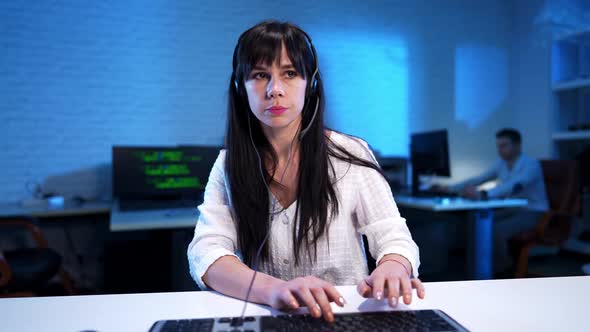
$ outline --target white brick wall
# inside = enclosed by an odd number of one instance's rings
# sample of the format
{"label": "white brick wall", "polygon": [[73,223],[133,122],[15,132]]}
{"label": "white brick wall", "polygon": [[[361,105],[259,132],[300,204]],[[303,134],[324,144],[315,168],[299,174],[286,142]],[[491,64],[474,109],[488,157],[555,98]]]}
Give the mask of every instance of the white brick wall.
{"label": "white brick wall", "polygon": [[[453,49],[463,43],[478,42],[509,49],[509,6],[503,1],[378,1],[215,1],[88,1],[58,0],[54,1],[0,1],[0,201],[16,201],[29,196],[25,188],[26,181],[40,181],[47,176],[72,172],[110,162],[111,146],[117,144],[163,145],[172,144],[222,144],[224,130],[226,88],[231,68],[231,55],[237,37],[244,29],[266,17],[294,21],[308,31],[316,42],[328,94],[328,119],[337,129],[368,137],[369,143],[391,153],[406,153],[407,137],[411,130],[459,126],[453,115]],[[496,122],[481,127],[481,140],[492,147]],[[473,160],[479,157],[493,159],[493,150],[488,153],[458,148]],[[405,64],[386,62],[401,46]],[[507,108],[498,110],[495,118],[505,122],[510,118]],[[380,116],[356,117],[364,112],[384,113]],[[378,141],[375,131],[383,132],[387,140]],[[403,93],[388,94],[404,83]],[[392,109],[375,110],[376,105],[389,105]],[[363,91],[352,100],[346,97],[356,91]],[[390,138],[394,148],[384,146]],[[374,63],[375,59],[386,65],[379,67]]]}

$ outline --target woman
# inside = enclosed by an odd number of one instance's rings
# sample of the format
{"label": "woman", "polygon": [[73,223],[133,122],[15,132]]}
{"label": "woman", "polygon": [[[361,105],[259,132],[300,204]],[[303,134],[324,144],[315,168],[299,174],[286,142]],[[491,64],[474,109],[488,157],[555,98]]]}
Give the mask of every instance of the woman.
{"label": "woman", "polygon": [[[283,309],[295,309],[305,305],[313,316],[333,320],[330,302],[343,306],[345,301],[333,285],[355,284],[361,295],[380,299],[387,297],[392,307],[402,295],[406,304],[411,302],[412,287],[416,288],[419,297],[423,298],[424,290],[418,278],[418,250],[403,219],[399,214],[390,190],[367,144],[361,140],[324,128],[324,94],[315,51],[307,34],[293,24],[268,21],[254,26],[241,35],[234,51],[233,68],[229,90],[228,122],[226,136],[226,150],[222,150],[210,174],[193,240],[187,249],[191,274],[201,288],[209,287],[227,295]],[[377,260],[378,266],[369,276],[360,234],[367,235],[372,256]]]}

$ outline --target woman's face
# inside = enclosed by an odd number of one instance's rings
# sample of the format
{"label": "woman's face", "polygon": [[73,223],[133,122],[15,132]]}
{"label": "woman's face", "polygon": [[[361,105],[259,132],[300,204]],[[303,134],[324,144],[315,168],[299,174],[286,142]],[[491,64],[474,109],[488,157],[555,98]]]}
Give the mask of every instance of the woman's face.
{"label": "woman's face", "polygon": [[280,62],[276,61],[270,66],[260,64],[255,66],[245,81],[245,86],[248,98],[249,106],[253,113],[263,125],[273,128],[283,128],[293,125],[299,125],[301,118],[301,113],[305,102],[306,84],[306,80],[296,70],[288,56],[285,47],[282,47]]}

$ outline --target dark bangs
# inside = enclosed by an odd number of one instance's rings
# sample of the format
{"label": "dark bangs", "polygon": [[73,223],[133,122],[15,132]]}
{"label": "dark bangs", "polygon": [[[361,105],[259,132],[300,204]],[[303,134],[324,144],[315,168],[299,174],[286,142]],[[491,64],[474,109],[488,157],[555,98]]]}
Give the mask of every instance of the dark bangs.
{"label": "dark bangs", "polygon": [[247,78],[255,66],[259,64],[270,66],[276,61],[280,63],[281,52],[283,43],[285,45],[287,53],[293,65],[299,74],[305,79],[311,75],[313,69],[314,63],[313,55],[308,43],[301,32],[297,33],[294,26],[286,23],[272,22],[268,22],[269,24],[262,24],[244,32],[240,39],[240,46],[237,51],[238,53],[234,65],[236,69],[237,79],[240,82],[244,82]]}

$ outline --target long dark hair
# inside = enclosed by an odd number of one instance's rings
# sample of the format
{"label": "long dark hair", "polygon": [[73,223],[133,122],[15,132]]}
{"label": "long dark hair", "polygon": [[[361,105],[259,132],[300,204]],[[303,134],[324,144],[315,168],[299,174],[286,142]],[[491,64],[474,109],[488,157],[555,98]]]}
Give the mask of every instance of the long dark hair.
{"label": "long dark hair", "polygon": [[[304,31],[292,24],[266,20],[245,31],[240,37],[234,51],[233,68],[229,88],[225,170],[229,184],[233,216],[237,223],[238,247],[246,264],[252,266],[258,249],[270,230],[269,193],[259,171],[257,152],[253,145],[252,140],[263,160],[270,160],[270,170],[262,170],[267,184],[272,183],[277,163],[277,156],[263,132],[261,125],[250,109],[244,83],[254,66],[260,63],[270,65],[280,56],[283,44],[296,71],[309,82],[316,65],[311,43]],[[338,214],[338,202],[335,187],[335,173],[328,156],[332,156],[356,165],[372,168],[383,174],[376,163],[355,156],[329,138],[325,133],[324,118],[324,94],[322,80],[318,72],[316,85],[306,96],[302,114],[301,128],[310,128],[300,141],[297,194],[296,225],[292,235],[295,263],[299,265],[303,248],[309,259],[317,259],[317,241],[326,234],[330,219]],[[267,241],[261,251],[260,262],[268,261],[270,257],[269,245]],[[311,122],[318,97],[319,103],[315,119]]]}

